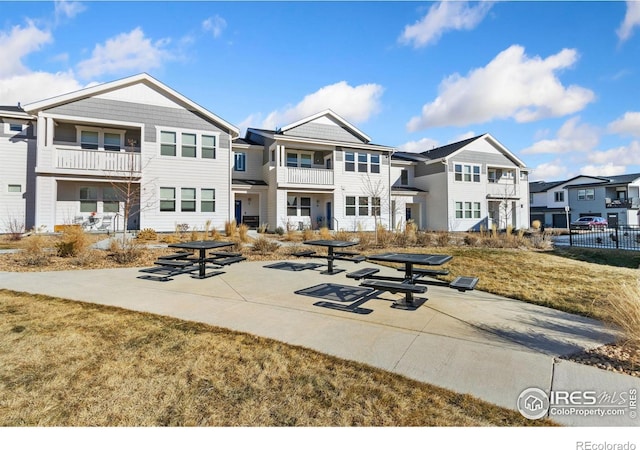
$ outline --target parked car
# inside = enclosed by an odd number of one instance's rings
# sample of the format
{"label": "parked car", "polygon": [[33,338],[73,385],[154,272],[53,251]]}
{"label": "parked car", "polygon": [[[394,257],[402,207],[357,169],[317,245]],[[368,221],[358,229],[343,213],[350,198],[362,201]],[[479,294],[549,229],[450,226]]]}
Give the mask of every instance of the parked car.
{"label": "parked car", "polygon": [[585,230],[604,229],[608,227],[608,223],[606,219],[601,217],[590,216],[586,216],[580,218],[577,220],[570,223],[570,229],[575,230]]}

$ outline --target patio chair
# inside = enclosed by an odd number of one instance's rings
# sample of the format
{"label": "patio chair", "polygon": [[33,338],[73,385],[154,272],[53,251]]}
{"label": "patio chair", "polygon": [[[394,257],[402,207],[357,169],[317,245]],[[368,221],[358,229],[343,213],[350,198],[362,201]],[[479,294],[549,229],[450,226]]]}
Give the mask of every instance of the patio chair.
{"label": "patio chair", "polygon": [[96,229],[99,231],[104,231],[109,232],[112,226],[112,224],[113,216],[103,216],[103,217],[100,224],[99,225]]}

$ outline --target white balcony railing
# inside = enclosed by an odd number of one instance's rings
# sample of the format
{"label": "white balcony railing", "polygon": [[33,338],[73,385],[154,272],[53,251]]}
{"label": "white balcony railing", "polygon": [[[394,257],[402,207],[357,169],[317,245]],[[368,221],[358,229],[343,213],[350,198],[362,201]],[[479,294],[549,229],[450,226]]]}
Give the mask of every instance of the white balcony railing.
{"label": "white balcony railing", "polygon": [[286,182],[290,184],[303,184],[326,185],[334,185],[334,175],[333,170],[329,169],[307,168],[285,167],[286,173]]}
{"label": "white balcony railing", "polygon": [[95,150],[56,148],[56,168],[108,172],[116,172],[131,173],[140,172],[141,168],[141,164],[140,153]]}
{"label": "white balcony railing", "polygon": [[487,183],[487,193],[489,197],[496,198],[520,198],[520,187],[518,184],[508,183]]}

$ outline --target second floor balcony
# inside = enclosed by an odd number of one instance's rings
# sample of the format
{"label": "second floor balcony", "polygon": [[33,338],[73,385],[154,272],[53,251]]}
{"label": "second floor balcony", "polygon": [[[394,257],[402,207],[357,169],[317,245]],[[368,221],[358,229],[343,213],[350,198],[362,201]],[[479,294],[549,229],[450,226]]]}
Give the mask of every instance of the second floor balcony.
{"label": "second floor balcony", "polygon": [[626,199],[617,199],[605,198],[605,207],[608,208],[636,209],[640,209],[640,198],[636,197]]}
{"label": "second floor balcony", "polygon": [[284,167],[284,177],[280,179],[280,181],[287,184],[310,185],[316,185],[329,186],[334,184],[334,172],[332,169],[316,168]]}
{"label": "second floor balcony", "polygon": [[128,174],[139,174],[141,171],[141,157],[140,152],[96,150],[90,150],[73,147],[55,147],[54,165],[56,169],[64,169],[82,172],[90,172],[95,175],[106,175],[117,173],[122,176]]}

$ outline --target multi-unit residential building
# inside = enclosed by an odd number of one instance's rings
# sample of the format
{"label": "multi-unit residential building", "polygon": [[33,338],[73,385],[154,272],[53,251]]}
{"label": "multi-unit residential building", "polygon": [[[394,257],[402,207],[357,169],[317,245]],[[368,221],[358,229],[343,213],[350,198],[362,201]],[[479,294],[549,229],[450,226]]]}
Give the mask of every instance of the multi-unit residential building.
{"label": "multi-unit residential building", "polygon": [[503,229],[508,227],[521,228],[529,226],[529,194],[528,171],[524,163],[488,133],[419,153],[396,152],[392,158],[392,193],[394,210],[399,212],[406,211],[405,219],[411,219],[422,229],[460,231],[488,229],[494,226]]}
{"label": "multi-unit residential building", "polygon": [[200,229],[208,225],[219,229],[230,219],[253,226],[301,228],[326,226],[331,229],[372,230],[378,223],[388,227],[402,226],[410,219],[423,229],[462,231],[495,225],[521,227],[529,224],[527,167],[489,134],[419,153],[396,152],[392,147],[372,143],[370,137],[329,109],[275,130],[249,128],[241,139],[238,128],[148,75],[142,74],[17,107],[0,107],[0,232],[6,232],[17,225],[52,232],[62,225],[84,223],[94,216],[114,230],[152,228],[158,231],[172,231],[181,224]]}
{"label": "multi-unit residential building", "polygon": [[547,227],[560,228],[567,228],[569,222],[574,221],[585,216],[606,217],[610,226],[625,225],[640,225],[640,174],[627,174],[614,176],[590,176],[580,175],[564,181],[548,182],[537,181],[530,183],[531,197],[531,220],[538,220]]}

